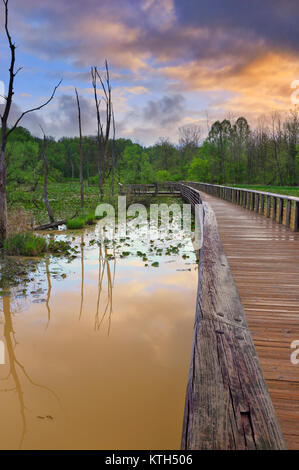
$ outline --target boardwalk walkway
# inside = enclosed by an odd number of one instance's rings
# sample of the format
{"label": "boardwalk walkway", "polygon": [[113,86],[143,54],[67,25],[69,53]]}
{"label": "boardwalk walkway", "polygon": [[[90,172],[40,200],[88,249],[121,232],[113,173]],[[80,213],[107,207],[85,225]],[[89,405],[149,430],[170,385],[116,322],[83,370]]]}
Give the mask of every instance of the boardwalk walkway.
{"label": "boardwalk walkway", "polygon": [[276,224],[270,219],[231,203],[201,192],[202,198],[211,205],[216,215],[219,233],[246,313],[247,319],[268,387],[286,442],[288,449],[299,449],[299,366],[291,363],[290,356],[293,351],[290,346],[292,341],[299,340],[299,232],[295,233],[281,225]]}

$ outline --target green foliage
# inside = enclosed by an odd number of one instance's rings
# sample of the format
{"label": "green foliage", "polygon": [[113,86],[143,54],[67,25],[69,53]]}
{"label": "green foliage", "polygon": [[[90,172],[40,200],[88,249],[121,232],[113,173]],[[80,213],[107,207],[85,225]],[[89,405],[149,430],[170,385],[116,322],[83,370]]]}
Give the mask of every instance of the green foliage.
{"label": "green foliage", "polygon": [[98,186],[99,182],[99,176],[97,175],[93,175],[95,176],[90,176],[89,179],[89,184],[94,186]]}
{"label": "green foliage", "polygon": [[[100,201],[98,183],[98,148],[96,138],[92,136],[83,138],[84,167],[84,192],[86,217],[81,211],[79,175],[79,138],[63,138],[57,141],[49,137],[46,149],[49,168],[48,196],[55,220],[70,219],[76,211],[81,215],[79,219],[84,219],[84,224],[95,223],[90,213],[101,202],[110,202],[117,208],[118,183],[147,183],[184,180],[203,181],[219,184],[240,185],[261,184],[267,191],[272,186],[296,186],[299,182],[298,114],[290,113],[284,120],[265,123],[257,129],[251,129],[245,118],[240,117],[234,121],[215,121],[208,136],[200,146],[199,139],[192,139],[192,130],[182,133],[179,145],[174,145],[166,139],[162,139],[156,144],[146,148],[127,139],[117,139],[114,143],[109,142],[107,158],[105,164],[106,170],[103,188],[104,194]],[[42,140],[31,135],[24,127],[19,127],[9,136],[6,155],[7,165],[7,193],[8,211],[22,209],[33,214],[35,226],[49,221],[43,198],[43,162],[41,156]],[[112,169],[112,150],[116,166]],[[87,167],[89,171],[89,184],[87,184]],[[72,166],[74,171],[72,182]]]}
{"label": "green foliage", "polygon": [[92,211],[88,213],[85,218],[85,223],[88,225],[94,225],[96,223],[95,220],[95,215],[93,211]]}
{"label": "green foliage", "polygon": [[152,183],[154,179],[154,172],[152,167],[150,163],[148,154],[137,144],[133,144],[126,147],[123,154],[122,165],[122,173],[123,179],[125,183]]}
{"label": "green foliage", "polygon": [[49,243],[48,244],[47,251],[51,253],[62,254],[69,254],[71,248],[70,244],[62,240],[61,241],[57,240],[50,239]]}
{"label": "green foliage", "polygon": [[210,164],[208,160],[205,160],[199,157],[196,157],[191,161],[188,173],[188,178],[192,181],[197,181],[206,182],[210,181]]}
{"label": "green foliage", "polygon": [[85,218],[83,217],[76,217],[72,219],[68,219],[66,223],[68,229],[81,229],[84,227],[85,223]]}
{"label": "green foliage", "polygon": [[171,175],[169,171],[165,170],[158,170],[156,173],[156,181],[159,182],[164,182],[171,181]]}
{"label": "green foliage", "polygon": [[36,235],[32,233],[19,233],[9,237],[5,242],[4,247],[4,252],[9,255],[18,256],[38,256],[43,253],[47,250],[47,242],[45,238]]}
{"label": "green foliage", "polygon": [[154,262],[150,265],[153,267],[159,267],[159,262]]}

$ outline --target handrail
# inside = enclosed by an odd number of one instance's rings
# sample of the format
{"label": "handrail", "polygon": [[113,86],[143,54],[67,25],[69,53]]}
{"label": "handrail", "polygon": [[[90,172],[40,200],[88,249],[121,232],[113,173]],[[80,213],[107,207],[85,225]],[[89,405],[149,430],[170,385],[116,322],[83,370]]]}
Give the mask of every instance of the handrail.
{"label": "handrail", "polygon": [[200,192],[187,183],[173,183],[180,191],[182,198],[193,206],[203,203],[203,243],[200,253],[198,286],[193,343],[186,397],[181,448],[189,450],[196,449],[204,450],[209,449],[221,450],[228,449],[285,449],[285,443],[265,381],[247,323],[244,309],[236,286],[218,233],[215,215],[209,204],[202,202]]}
{"label": "handrail", "polygon": [[299,202],[299,197],[291,196],[282,194],[266,192],[264,191],[253,190],[245,188],[236,187],[236,186],[215,185],[210,183],[192,182],[188,182],[185,184],[198,184],[207,186],[224,188],[253,193],[266,195],[280,198],[294,201]]}
{"label": "handrail", "polygon": [[178,190],[177,185],[176,183],[170,182],[162,182],[164,183],[142,184],[125,184],[119,183],[119,187],[121,192],[135,193],[138,194],[142,193],[151,194],[155,194],[159,193],[162,188],[166,192],[174,192]]}
{"label": "handrail", "polygon": [[237,204],[245,208],[249,209],[267,217],[278,223],[290,228],[297,232],[299,228],[299,198],[297,197],[242,188],[198,182],[188,182],[189,185],[195,188],[217,197]]}

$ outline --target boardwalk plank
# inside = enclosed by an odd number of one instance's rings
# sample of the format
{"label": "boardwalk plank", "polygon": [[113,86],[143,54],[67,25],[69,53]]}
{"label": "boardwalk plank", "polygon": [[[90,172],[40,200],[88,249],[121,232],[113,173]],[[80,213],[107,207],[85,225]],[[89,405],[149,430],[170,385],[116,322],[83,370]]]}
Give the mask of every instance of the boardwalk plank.
{"label": "boardwalk plank", "polygon": [[209,205],[204,204],[205,216],[204,224],[203,247],[201,251],[198,298],[195,325],[195,331],[190,372],[187,390],[182,449],[284,449],[285,445],[281,432],[260,366],[256,351],[249,331],[244,310],[230,270],[226,256],[218,234],[215,216]]}
{"label": "boardwalk plank", "polygon": [[246,317],[259,358],[263,372],[287,445],[288,449],[299,449],[299,365],[293,365],[290,360],[290,355],[293,350],[290,347],[291,341],[299,339],[299,234],[256,213],[201,192],[202,198],[211,205],[215,213],[218,225],[218,229],[230,267],[246,313]]}

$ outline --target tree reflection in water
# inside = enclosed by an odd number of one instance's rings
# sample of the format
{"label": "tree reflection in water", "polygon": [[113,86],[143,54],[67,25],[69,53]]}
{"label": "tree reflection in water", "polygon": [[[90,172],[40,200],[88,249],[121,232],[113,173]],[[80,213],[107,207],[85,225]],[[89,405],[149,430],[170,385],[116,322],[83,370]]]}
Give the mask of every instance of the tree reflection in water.
{"label": "tree reflection in water", "polygon": [[[95,324],[94,328],[98,331],[103,323],[108,313],[108,337],[111,329],[111,323],[113,308],[113,290],[115,278],[116,267],[116,263],[115,252],[113,254],[113,261],[114,265],[113,272],[113,277],[111,274],[111,270],[106,246],[104,246],[104,257],[103,254],[102,244],[99,247],[99,266],[98,285],[98,289],[97,306],[95,318]],[[107,279],[107,289],[108,289],[106,302],[103,311],[102,315],[100,315],[100,303],[102,291],[103,281],[105,276],[105,272]]]}
{"label": "tree reflection in water", "polygon": [[0,390],[2,392],[16,392],[17,399],[21,418],[21,434],[19,444],[19,449],[22,448],[27,429],[26,422],[26,411],[28,411],[25,404],[25,400],[22,385],[22,381],[24,378],[33,386],[46,391],[53,395],[60,405],[60,399],[56,393],[46,386],[34,382],[26,370],[24,366],[17,358],[15,350],[17,345],[16,334],[13,326],[11,308],[11,299],[9,294],[5,292],[2,298],[4,322],[4,327],[3,329],[7,352],[6,359],[8,363],[9,371],[6,377],[0,379],[4,382],[8,381],[13,382],[13,387],[9,386]]}

